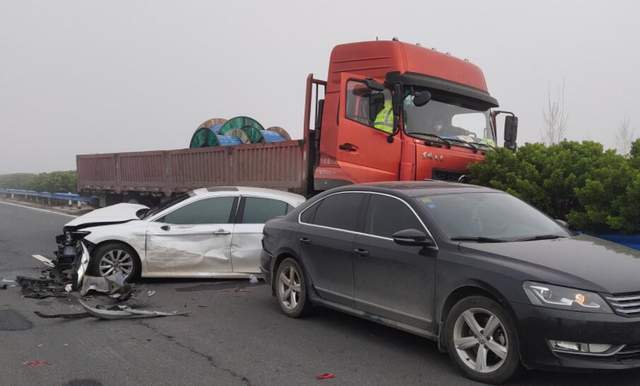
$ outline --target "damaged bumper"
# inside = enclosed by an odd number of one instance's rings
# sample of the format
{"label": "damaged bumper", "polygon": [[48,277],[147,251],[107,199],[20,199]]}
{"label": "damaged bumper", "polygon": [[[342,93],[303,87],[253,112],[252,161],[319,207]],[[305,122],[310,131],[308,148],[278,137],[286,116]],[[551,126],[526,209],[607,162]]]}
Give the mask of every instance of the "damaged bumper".
{"label": "damaged bumper", "polygon": [[83,231],[76,231],[65,229],[63,234],[56,236],[56,240],[58,247],[55,253],[56,258],[54,262],[55,268],[61,273],[68,272],[74,289],[80,288],[83,279],[88,269],[90,258],[90,252],[89,248],[93,246],[83,238],[91,232]]}

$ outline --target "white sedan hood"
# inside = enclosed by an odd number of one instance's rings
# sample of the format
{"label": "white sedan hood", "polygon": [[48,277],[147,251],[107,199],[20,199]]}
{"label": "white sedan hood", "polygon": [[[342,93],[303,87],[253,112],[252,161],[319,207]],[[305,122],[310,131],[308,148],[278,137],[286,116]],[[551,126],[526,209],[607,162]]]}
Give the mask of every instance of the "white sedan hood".
{"label": "white sedan hood", "polygon": [[84,215],[77,217],[65,225],[65,227],[81,227],[91,226],[104,225],[129,221],[139,219],[136,214],[140,209],[148,209],[148,207],[143,205],[137,204],[121,203],[118,204],[94,210]]}

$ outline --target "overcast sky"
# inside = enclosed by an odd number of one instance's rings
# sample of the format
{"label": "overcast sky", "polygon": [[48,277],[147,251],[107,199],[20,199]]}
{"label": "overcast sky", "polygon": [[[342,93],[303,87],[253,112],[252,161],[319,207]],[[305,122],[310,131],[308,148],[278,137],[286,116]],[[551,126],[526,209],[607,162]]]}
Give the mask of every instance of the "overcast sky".
{"label": "overcast sky", "polygon": [[640,3],[632,1],[372,1],[157,1],[65,1],[0,0],[0,172],[37,172],[75,168],[75,154],[86,153],[184,148],[198,124],[211,117],[254,116],[266,126],[281,125],[296,137],[301,135],[305,76],[311,72],[325,79],[331,47],[340,43],[398,36],[402,41],[415,42],[471,60],[484,70],[490,92],[499,100],[502,107],[516,112],[520,118],[519,143],[539,141],[547,93],[565,81],[569,139],[592,139],[614,147],[616,129],[625,116],[640,133]]}

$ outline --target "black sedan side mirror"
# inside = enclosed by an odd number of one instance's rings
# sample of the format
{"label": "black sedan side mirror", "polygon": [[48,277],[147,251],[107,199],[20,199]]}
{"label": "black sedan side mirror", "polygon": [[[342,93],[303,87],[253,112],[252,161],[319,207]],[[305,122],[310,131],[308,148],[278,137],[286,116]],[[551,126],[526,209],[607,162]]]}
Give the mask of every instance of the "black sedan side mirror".
{"label": "black sedan side mirror", "polygon": [[392,235],[394,242],[400,245],[411,246],[431,246],[435,245],[434,241],[426,234],[422,231],[415,229],[405,229],[397,232]]}

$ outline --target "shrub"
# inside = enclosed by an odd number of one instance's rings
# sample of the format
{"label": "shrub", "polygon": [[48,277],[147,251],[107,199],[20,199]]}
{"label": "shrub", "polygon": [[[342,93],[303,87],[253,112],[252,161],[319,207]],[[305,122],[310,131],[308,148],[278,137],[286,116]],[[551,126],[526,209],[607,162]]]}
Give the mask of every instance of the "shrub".
{"label": "shrub", "polygon": [[579,142],[564,141],[558,144],[547,146],[540,144],[526,144],[515,153],[503,148],[488,154],[485,161],[471,166],[471,178],[473,183],[504,190],[528,202],[554,218],[565,219],[574,227],[587,231],[598,232],[611,231],[640,232],[640,175],[638,166],[640,162],[640,141],[634,142],[629,159],[617,154],[612,150],[604,150],[601,144],[589,141]]}
{"label": "shrub", "polygon": [[4,188],[25,189],[45,192],[76,192],[77,180],[77,175],[75,171],[56,171],[48,173],[33,174],[25,173],[20,173],[4,175],[0,175],[0,187]]}

